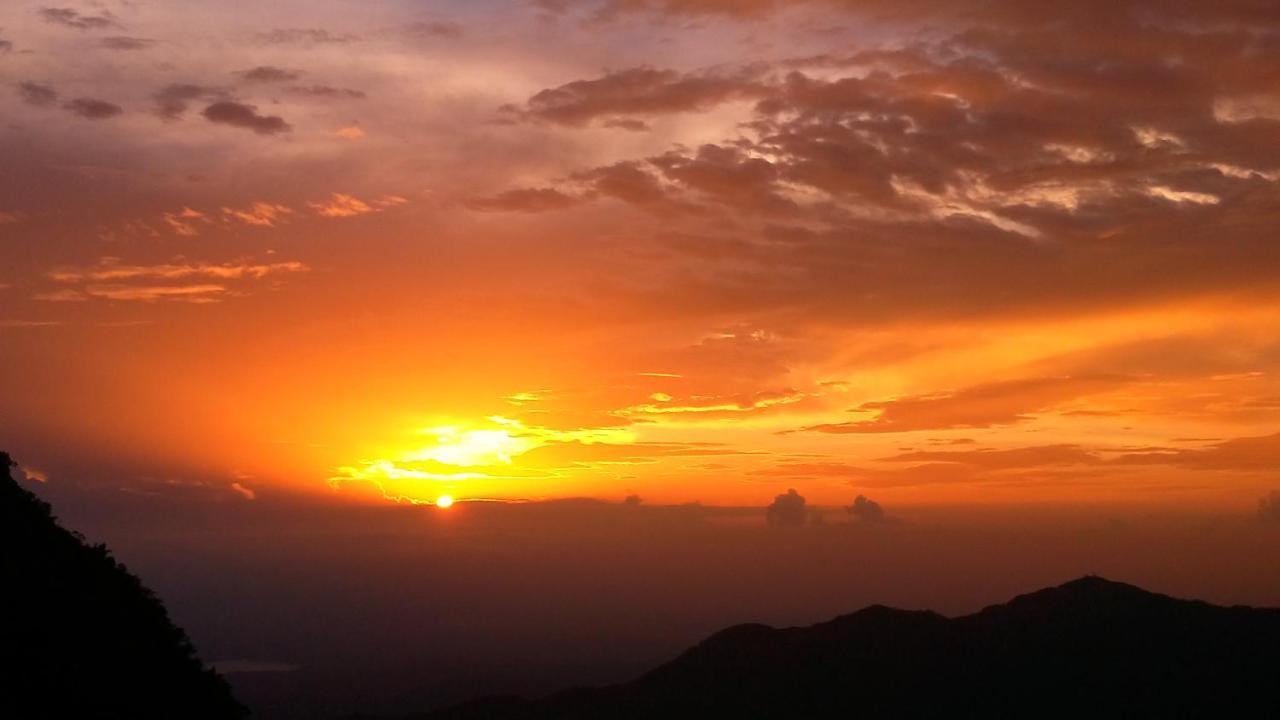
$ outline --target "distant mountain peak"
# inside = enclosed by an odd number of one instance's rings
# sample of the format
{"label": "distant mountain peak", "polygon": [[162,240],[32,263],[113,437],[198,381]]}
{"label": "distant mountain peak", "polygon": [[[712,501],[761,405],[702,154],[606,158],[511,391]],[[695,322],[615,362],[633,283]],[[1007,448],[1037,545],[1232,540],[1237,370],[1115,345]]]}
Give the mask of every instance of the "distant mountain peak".
{"label": "distant mountain peak", "polygon": [[536,701],[475,702],[429,715],[432,720],[592,718],[829,718],[1078,717],[1153,718],[1280,717],[1280,610],[1219,607],[1153,593],[1136,586],[1091,575],[1017,597],[968,616],[947,618],[935,613],[873,606],[813,626],[777,629],[754,623],[727,628],[632,682],[614,687],[571,691]]}

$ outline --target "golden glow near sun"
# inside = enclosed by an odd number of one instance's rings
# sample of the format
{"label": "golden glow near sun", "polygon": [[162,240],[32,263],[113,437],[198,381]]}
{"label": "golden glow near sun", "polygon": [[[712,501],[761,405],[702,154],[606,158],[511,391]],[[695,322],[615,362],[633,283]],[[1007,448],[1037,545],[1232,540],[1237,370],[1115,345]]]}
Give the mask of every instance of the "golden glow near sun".
{"label": "golden glow near sun", "polygon": [[447,509],[453,506],[454,502],[454,498],[449,495],[441,495],[436,500],[435,504],[438,508]]}
{"label": "golden glow near sun", "polygon": [[469,467],[502,464],[511,464],[513,456],[521,454],[538,444],[536,439],[525,436],[513,436],[508,429],[466,429],[451,426],[424,429],[423,434],[433,437],[434,445],[406,454],[405,459],[411,461],[432,461],[460,467]]}
{"label": "golden glow near sun", "polygon": [[457,483],[470,483],[469,496],[514,497],[533,494],[527,491],[528,481],[566,478],[576,470],[587,469],[585,464],[570,462],[567,467],[562,460],[566,448],[598,455],[610,448],[625,447],[636,440],[635,431],[607,428],[560,430],[530,425],[504,416],[491,416],[479,421],[457,421],[421,428],[411,433],[405,448],[370,459],[361,460],[360,465],[339,467],[329,484],[336,490],[352,483],[373,485],[385,498],[414,503],[440,503],[440,498],[453,498],[440,490],[452,490]]}

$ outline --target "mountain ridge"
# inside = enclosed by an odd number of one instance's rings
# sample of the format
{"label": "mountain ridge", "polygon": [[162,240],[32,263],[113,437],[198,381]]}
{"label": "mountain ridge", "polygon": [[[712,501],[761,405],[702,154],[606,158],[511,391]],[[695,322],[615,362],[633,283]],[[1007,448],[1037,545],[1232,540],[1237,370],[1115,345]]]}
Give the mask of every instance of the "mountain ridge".
{"label": "mountain ridge", "polygon": [[214,671],[203,666],[185,632],[173,624],[161,601],[102,545],[87,544],[82,536],[59,525],[49,505],[18,484],[9,473],[14,464],[6,453],[0,452],[0,588],[0,696],[0,718],[57,718],[234,720],[248,713],[232,696],[226,682]]}
{"label": "mountain ridge", "polygon": [[1197,600],[1182,600],[1093,575],[1029,593],[954,619],[926,610],[900,610],[878,604],[810,626],[781,628],[748,623],[718,631],[674,658],[627,683],[601,688],[575,688],[534,700],[507,697],[483,699],[414,717],[424,720],[687,717],[771,718],[1029,716],[1173,717],[1280,716],[1280,609],[1217,606]]}

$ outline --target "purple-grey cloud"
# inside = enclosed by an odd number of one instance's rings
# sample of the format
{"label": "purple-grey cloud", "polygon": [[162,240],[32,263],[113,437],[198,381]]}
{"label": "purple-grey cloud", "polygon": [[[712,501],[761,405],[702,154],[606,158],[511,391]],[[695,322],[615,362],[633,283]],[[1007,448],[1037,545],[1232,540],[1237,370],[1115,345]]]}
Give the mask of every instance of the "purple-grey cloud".
{"label": "purple-grey cloud", "polygon": [[259,134],[269,135],[290,131],[291,127],[281,117],[262,115],[257,112],[256,106],[230,101],[218,101],[206,107],[201,114],[211,122],[247,129]]}
{"label": "purple-grey cloud", "polygon": [[84,97],[71,100],[63,105],[64,109],[82,118],[93,120],[107,119],[120,115],[124,112],[123,108],[113,103],[95,98]]}

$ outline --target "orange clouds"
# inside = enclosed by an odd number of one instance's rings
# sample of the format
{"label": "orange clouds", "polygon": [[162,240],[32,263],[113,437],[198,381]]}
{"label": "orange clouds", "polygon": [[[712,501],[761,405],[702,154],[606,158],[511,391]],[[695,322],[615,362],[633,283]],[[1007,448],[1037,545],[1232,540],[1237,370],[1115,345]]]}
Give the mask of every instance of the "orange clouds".
{"label": "orange clouds", "polygon": [[526,117],[567,125],[582,126],[598,118],[606,118],[606,123],[632,130],[642,129],[625,116],[698,111],[719,103],[737,99],[749,99],[763,94],[763,88],[753,82],[750,71],[728,76],[714,74],[682,75],[673,71],[643,67],[614,72],[597,79],[573,81],[559,87],[543,90],[532,96],[524,109],[508,108],[509,112],[517,112]]}
{"label": "orange clouds", "polygon": [[319,216],[330,218],[343,218],[377,212],[384,208],[406,203],[407,199],[397,196],[384,196],[369,203],[350,195],[334,192],[328,202],[320,203],[313,202],[308,204]]}
{"label": "orange clouds", "polygon": [[[97,298],[109,300],[153,302],[159,300],[174,300],[192,303],[216,303],[222,296],[233,293],[233,289],[221,281],[260,280],[270,275],[304,272],[308,270],[306,265],[295,261],[264,264],[180,264],[126,265],[113,258],[104,258],[95,266],[84,268],[62,268],[47,274],[55,282],[79,286],[36,295],[35,299],[47,301],[70,301]],[[126,284],[122,281],[175,281],[179,280],[196,281],[183,284]]]}
{"label": "orange clouds", "polygon": [[265,202],[254,202],[249,207],[242,209],[223,207],[222,211],[225,216],[248,225],[267,227],[272,227],[282,220],[285,216],[293,213],[293,209],[280,204]]}
{"label": "orange clouds", "polygon": [[854,413],[876,413],[874,419],[811,426],[804,429],[829,433],[871,433],[992,427],[1030,420],[1033,414],[1068,401],[1116,389],[1132,381],[1122,377],[1084,377],[1080,378],[1036,378],[979,385],[950,393],[936,394],[865,403],[853,409]]}

